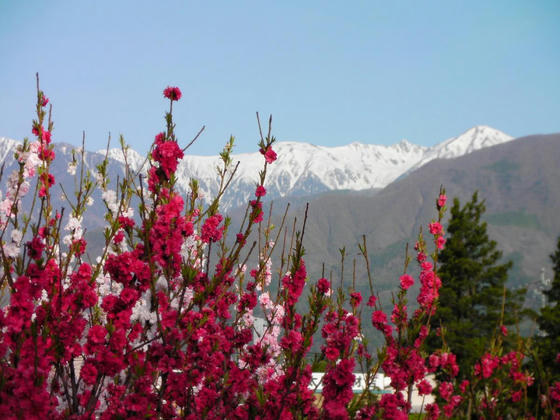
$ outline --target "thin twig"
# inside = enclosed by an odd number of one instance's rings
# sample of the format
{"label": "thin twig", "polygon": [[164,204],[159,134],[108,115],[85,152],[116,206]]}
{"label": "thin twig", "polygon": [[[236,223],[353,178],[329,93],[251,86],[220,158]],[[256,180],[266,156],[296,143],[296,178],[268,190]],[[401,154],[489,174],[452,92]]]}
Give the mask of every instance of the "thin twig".
{"label": "thin twig", "polygon": [[204,131],[205,127],[204,124],[202,127],[192,140],[181,150],[184,152],[195,142],[202,133]]}

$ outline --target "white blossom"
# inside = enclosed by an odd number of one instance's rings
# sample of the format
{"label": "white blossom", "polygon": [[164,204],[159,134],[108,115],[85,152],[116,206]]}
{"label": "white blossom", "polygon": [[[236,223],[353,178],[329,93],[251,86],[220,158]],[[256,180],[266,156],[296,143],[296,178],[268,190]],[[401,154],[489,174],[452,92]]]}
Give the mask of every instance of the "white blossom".
{"label": "white blossom", "polygon": [[20,251],[20,249],[17,245],[13,243],[8,243],[10,244],[4,244],[3,247],[4,253],[7,257],[11,257],[14,258],[18,256]]}
{"label": "white blossom", "polygon": [[118,211],[118,207],[117,200],[116,192],[113,190],[108,189],[108,190],[103,191],[102,196],[102,197],[105,201],[106,202],[108,207],[111,212],[115,213]]}
{"label": "white blossom", "polygon": [[94,173],[94,176],[97,183],[100,184],[103,182],[103,174],[98,171]]}
{"label": "white blossom", "polygon": [[242,323],[247,327],[252,327],[254,323],[254,317],[252,313],[251,312],[248,312],[244,313],[241,319]]}
{"label": "white blossom", "polygon": [[67,169],[68,174],[72,175],[73,176],[76,174],[77,164],[76,162],[69,162]]}
{"label": "white blossom", "polygon": [[77,218],[73,216],[70,216],[65,229],[69,231],[75,230],[79,228],[81,228],[81,224],[82,220],[81,218]]}
{"label": "white blossom", "polygon": [[157,318],[155,312],[151,311],[150,310],[151,293],[148,290],[136,303],[132,310],[131,321],[139,321],[143,323],[147,321],[154,325],[157,323]]}
{"label": "white blossom", "polygon": [[22,232],[16,229],[13,229],[11,233],[11,240],[17,244],[21,242],[22,236]]}
{"label": "white blossom", "polygon": [[132,218],[134,217],[134,209],[130,207],[124,212],[122,212],[122,215],[123,217]]}

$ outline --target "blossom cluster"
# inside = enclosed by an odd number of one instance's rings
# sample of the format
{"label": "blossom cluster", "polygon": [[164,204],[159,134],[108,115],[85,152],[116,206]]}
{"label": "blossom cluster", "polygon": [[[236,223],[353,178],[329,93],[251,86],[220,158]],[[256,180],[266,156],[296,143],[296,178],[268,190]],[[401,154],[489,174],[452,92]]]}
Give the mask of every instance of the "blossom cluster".
{"label": "blossom cluster", "polygon": [[[167,87],[162,94],[170,101],[166,129],[155,136],[145,177],[133,178],[132,171],[111,190],[104,161],[93,176],[80,170],[82,187],[66,216],[52,208],[51,199],[55,179],[49,168],[55,157],[51,140],[52,122],[45,128],[47,97],[38,90],[37,117],[32,129],[37,141],[22,144],[17,153],[20,168],[8,178],[8,190],[0,204],[0,227],[11,234],[2,238],[2,287],[9,289],[9,305],[0,311],[0,411],[8,418],[131,418],[244,419],[293,418],[326,419],[371,418],[406,419],[411,409],[410,396],[414,388],[421,396],[438,395],[438,400],[424,407],[429,418],[452,417],[476,383],[453,383],[458,373],[455,355],[442,349],[427,355],[424,345],[437,304],[441,282],[437,274],[437,252],[446,245],[441,223],[447,197],[443,189],[435,202],[439,218],[428,225],[432,240],[427,243],[420,234],[415,249],[420,273],[417,279],[406,273],[400,276],[390,312],[386,312],[372,287],[366,303],[358,291],[334,290],[328,277],[310,281],[303,255],[302,236],[296,233],[278,272],[278,286],[273,285],[272,257],[277,241],[270,239],[273,226],[264,224],[263,205],[267,168],[278,159],[270,131],[258,142],[264,165],[240,229],[232,234],[230,220],[219,212],[220,191],[212,205],[203,208],[195,181],[189,198],[180,196],[175,188],[176,171],[184,153],[175,135],[171,108],[183,95],[178,87]],[[521,367],[522,354],[515,352],[500,356],[489,352],[475,367],[476,380],[486,381],[505,369],[514,385],[508,398],[518,403],[532,379]],[[94,188],[100,188],[106,209],[105,248],[93,263],[87,256],[87,241],[82,224]],[[362,310],[368,313],[367,321],[384,336],[385,344],[374,356],[362,331]],[[33,176],[37,182],[38,211],[20,218],[22,197],[29,191]],[[380,369],[391,379],[392,392],[376,396],[369,387]],[[225,188],[233,176],[229,144],[221,155],[224,166],[218,173]],[[321,363],[325,370],[320,400],[311,387],[312,370]],[[359,397],[353,394],[354,371],[363,369],[368,387]],[[406,298],[418,280],[419,291],[413,312]],[[447,376],[435,389],[426,378],[431,374]],[[257,243],[264,244],[257,252],[257,263],[249,270],[251,252]],[[560,403],[560,385],[551,388],[550,401]],[[483,400],[485,410],[492,410],[495,394]],[[310,352],[317,338],[318,360],[311,361]],[[299,304],[303,296],[308,298],[307,312],[302,312]],[[79,162],[73,159],[69,172],[76,175]]]}

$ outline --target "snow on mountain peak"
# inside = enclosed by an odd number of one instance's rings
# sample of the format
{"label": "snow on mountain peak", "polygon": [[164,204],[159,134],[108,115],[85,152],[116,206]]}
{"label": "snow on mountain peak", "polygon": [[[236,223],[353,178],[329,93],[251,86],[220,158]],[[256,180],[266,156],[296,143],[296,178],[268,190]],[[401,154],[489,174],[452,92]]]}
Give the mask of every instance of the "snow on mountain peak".
{"label": "snow on mountain peak", "polygon": [[[450,158],[460,156],[485,147],[511,140],[510,136],[488,126],[476,126],[457,136],[432,147],[425,147],[414,144],[405,139],[395,144],[388,146],[355,142],[342,146],[329,147],[292,141],[278,142],[274,147],[278,155],[278,161],[268,167],[266,187],[268,191],[267,197],[274,198],[286,196],[309,195],[331,190],[362,190],[385,187],[402,175],[436,158]],[[224,197],[226,208],[242,204],[253,194],[258,179],[257,175],[264,162],[259,152],[232,155],[232,160],[240,162],[236,176],[229,191]],[[206,157],[187,155],[179,167],[179,183],[187,185],[191,177],[198,179],[201,186],[209,196],[213,196],[217,191],[215,168],[219,160]]]}
{"label": "snow on mountain peak", "polygon": [[[460,154],[469,153],[480,148],[487,147],[513,140],[513,137],[491,127],[483,125],[479,125],[472,128],[460,135],[447,140],[440,145],[445,147],[448,151],[453,149]],[[454,147],[448,147],[452,145]]]}
{"label": "snow on mountain peak", "polygon": [[[344,146],[326,147],[303,142],[287,141],[275,143],[274,148],[278,155],[278,160],[268,167],[266,186],[267,190],[267,198],[316,194],[331,190],[362,190],[385,187],[396,179],[436,158],[452,158],[464,155],[476,150],[512,140],[511,136],[487,126],[481,125],[472,128],[457,136],[431,147],[419,146],[404,139],[397,143],[389,146],[354,142]],[[263,168],[264,160],[261,154],[256,151],[252,153],[232,154],[232,161],[239,164],[235,177],[223,198],[223,204],[226,209],[244,204],[254,193],[259,171]],[[216,168],[220,163],[219,156],[202,156],[186,155],[177,168],[177,186],[187,194],[191,177],[197,179],[202,193],[209,200],[217,194],[219,186]],[[133,170],[146,170],[146,157],[129,148],[126,159]],[[0,138],[0,161],[4,160],[17,142],[13,140]],[[126,162],[122,149],[111,149],[107,152],[109,157],[121,163]],[[97,153],[105,155],[106,151],[102,150]]]}
{"label": "snow on mountain peak", "polygon": [[5,161],[6,157],[11,153],[13,153],[13,149],[21,142],[5,137],[0,137],[0,163]]}
{"label": "snow on mountain peak", "polygon": [[462,156],[477,150],[503,143],[513,140],[514,138],[506,134],[501,131],[485,125],[476,125],[458,136],[450,138],[428,149],[423,158],[418,161],[411,170],[414,170],[424,165],[430,161],[436,159],[448,159]]}
{"label": "snow on mountain peak", "polygon": [[121,148],[112,148],[107,151],[106,149],[101,149],[96,152],[104,156],[107,154],[108,157],[124,164],[126,162],[130,165],[131,170],[138,171],[143,165],[147,158],[134,150],[130,148],[126,148],[126,160],[125,158],[125,154]]}

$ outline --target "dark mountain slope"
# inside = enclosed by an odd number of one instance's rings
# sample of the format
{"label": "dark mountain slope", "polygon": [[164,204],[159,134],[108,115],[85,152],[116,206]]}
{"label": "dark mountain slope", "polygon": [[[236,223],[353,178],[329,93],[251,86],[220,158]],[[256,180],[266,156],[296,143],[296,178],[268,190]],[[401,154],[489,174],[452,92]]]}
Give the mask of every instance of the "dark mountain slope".
{"label": "dark mountain slope", "polygon": [[358,254],[356,245],[361,239],[361,235],[366,233],[378,284],[383,289],[392,288],[402,269],[405,242],[413,244],[421,224],[425,225],[435,216],[434,201],[440,185],[444,185],[450,198],[457,197],[465,203],[476,189],[486,202],[490,236],[497,241],[505,256],[511,257],[516,264],[511,283],[537,283],[541,267],[548,267],[548,255],[553,249],[556,237],[560,234],[560,134],[523,137],[511,142],[484,149],[459,158],[433,161],[393,183],[373,196],[342,195],[329,193],[311,201],[305,241],[308,266],[317,275],[323,262],[328,262],[327,268],[336,272],[340,258],[339,248],[345,245],[352,255]]}

